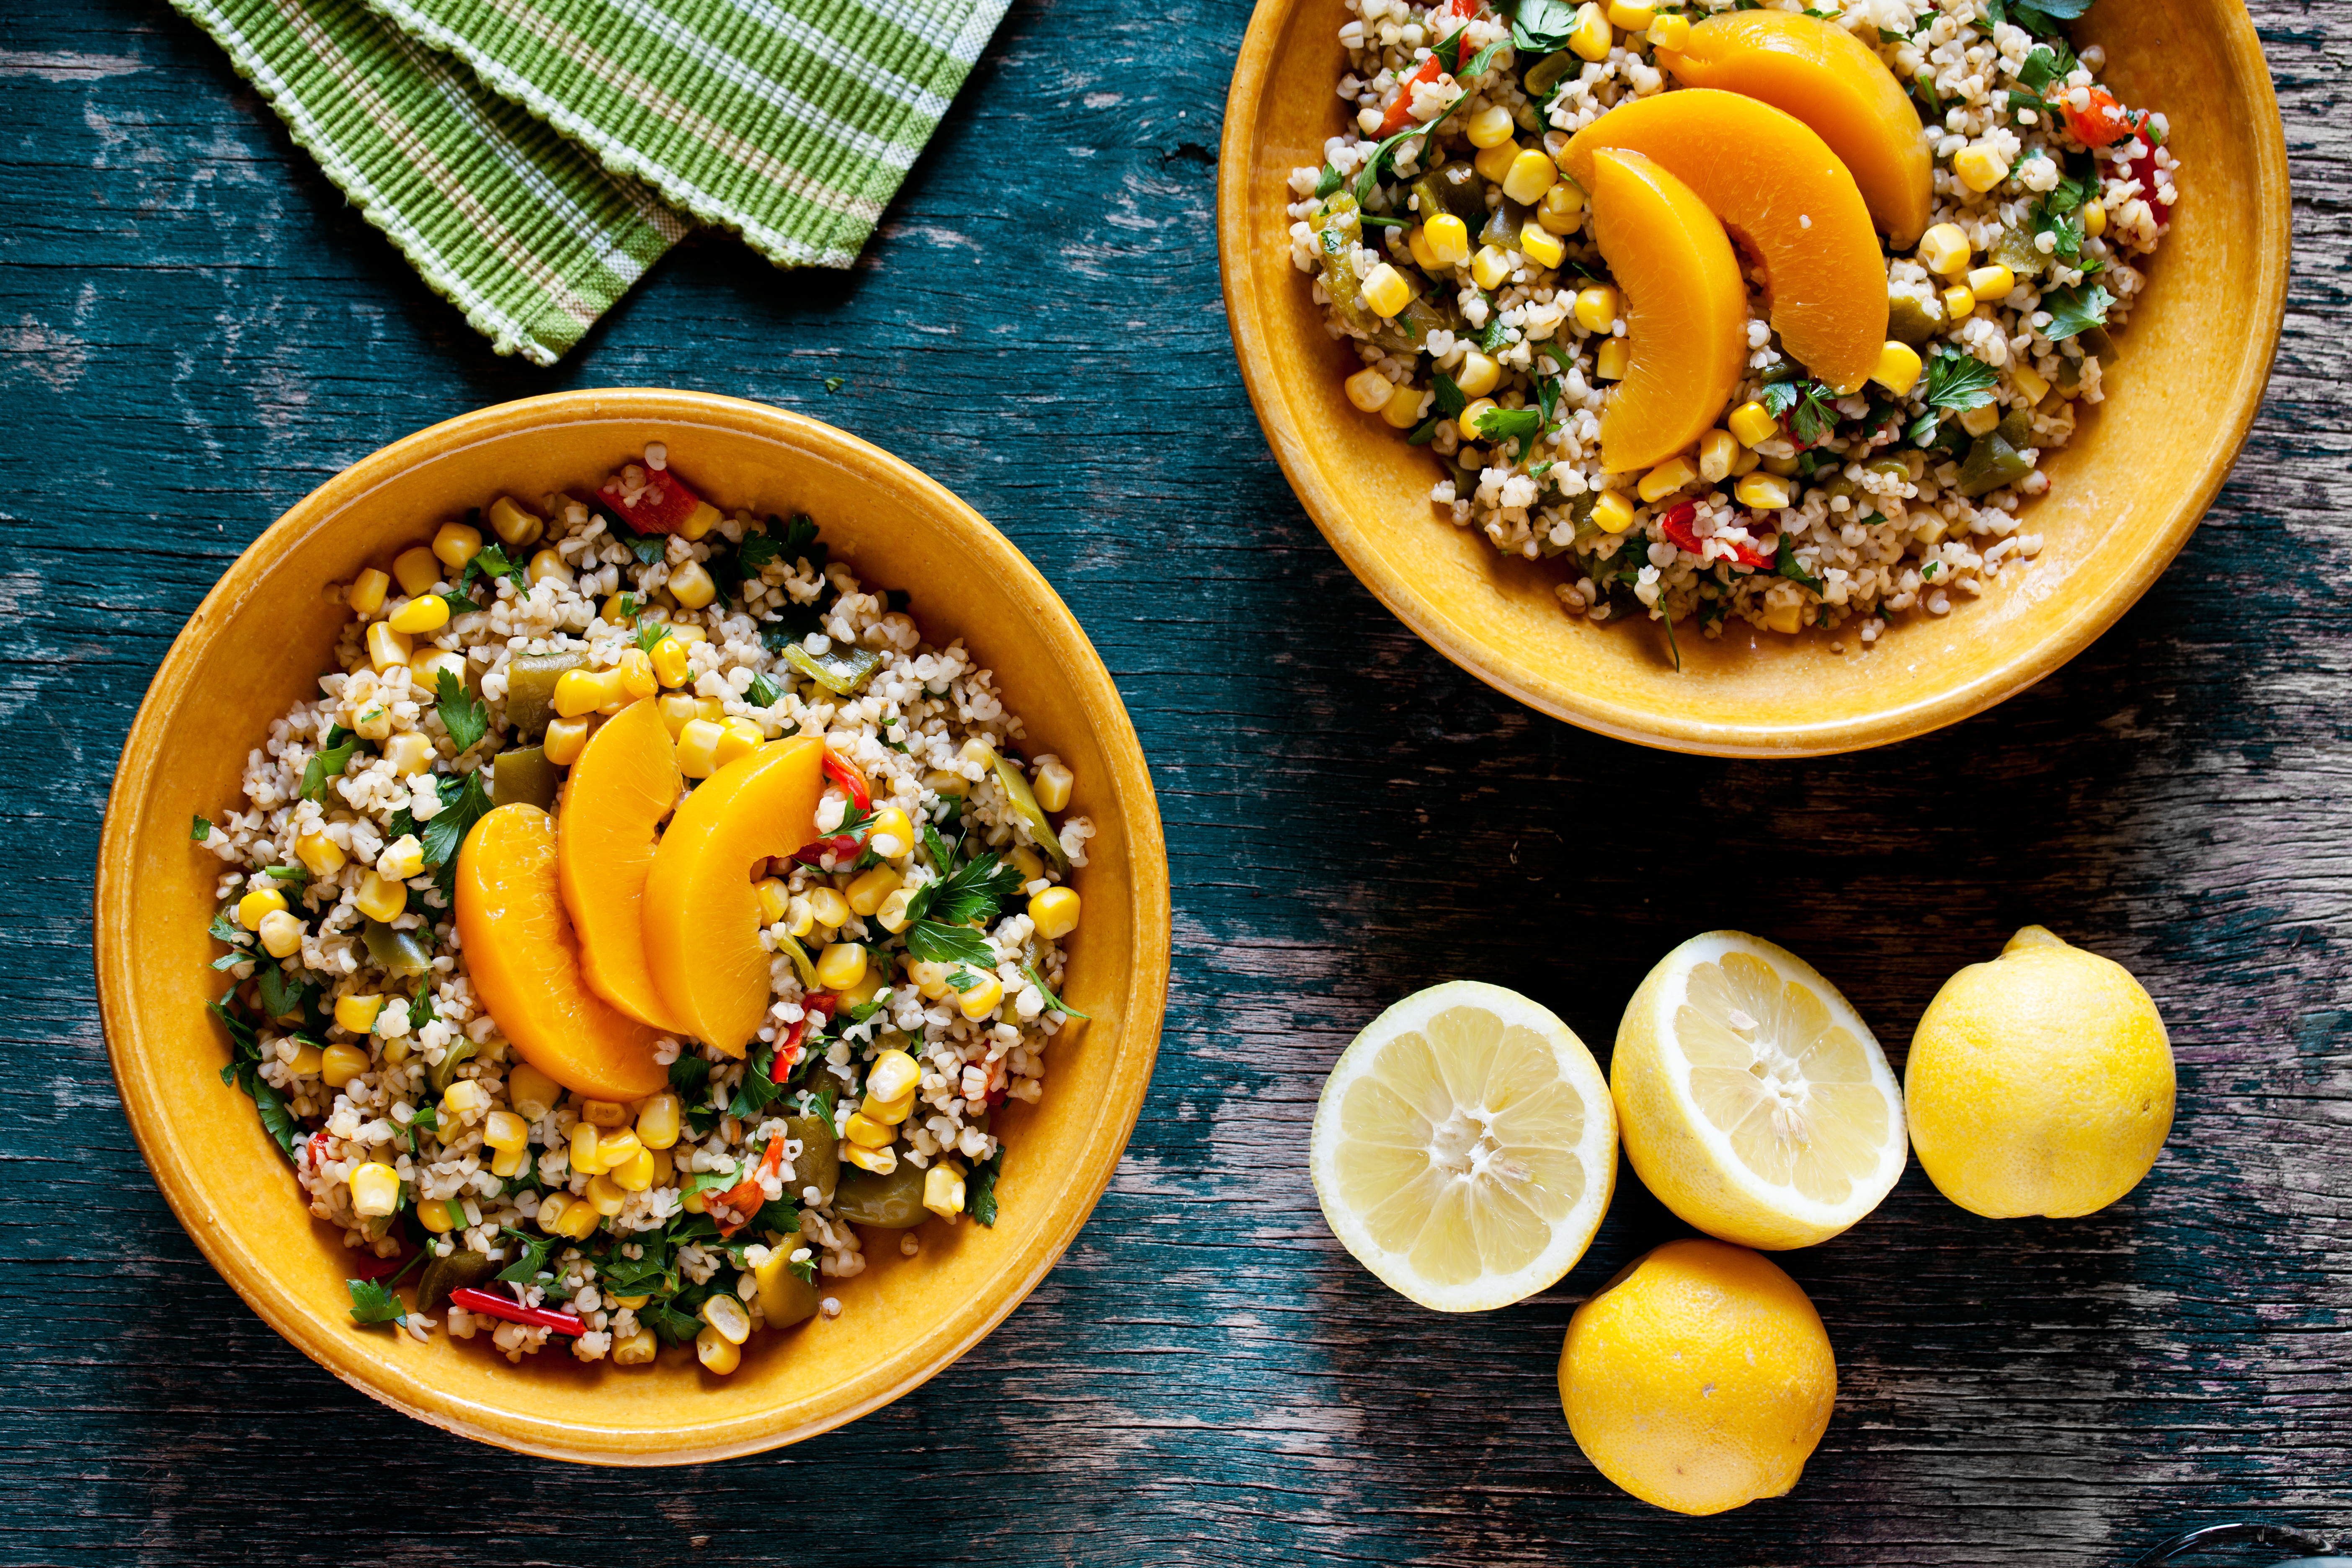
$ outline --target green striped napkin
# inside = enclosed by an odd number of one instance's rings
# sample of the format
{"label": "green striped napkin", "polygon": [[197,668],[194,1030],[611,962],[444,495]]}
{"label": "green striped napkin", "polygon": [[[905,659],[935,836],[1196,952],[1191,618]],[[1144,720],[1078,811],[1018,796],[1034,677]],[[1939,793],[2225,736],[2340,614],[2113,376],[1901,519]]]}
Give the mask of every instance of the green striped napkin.
{"label": "green striped napkin", "polygon": [[778,265],[850,266],[1001,18],[1005,0],[172,0],[212,34],[348,195],[499,349],[551,363],[684,232],[683,212],[734,230]]}
{"label": "green striped napkin", "polygon": [[499,352],[552,364],[689,226],[640,184],[608,173],[593,155],[518,106],[488,91],[463,67],[418,45],[354,0],[173,0],[175,6],[211,34],[335,184]]}

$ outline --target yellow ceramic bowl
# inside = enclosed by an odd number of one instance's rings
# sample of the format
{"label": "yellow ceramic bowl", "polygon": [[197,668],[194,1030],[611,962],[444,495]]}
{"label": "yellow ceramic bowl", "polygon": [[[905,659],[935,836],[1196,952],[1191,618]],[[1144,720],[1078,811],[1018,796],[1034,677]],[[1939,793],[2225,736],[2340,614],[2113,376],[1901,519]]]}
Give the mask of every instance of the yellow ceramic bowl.
{"label": "yellow ceramic bowl", "polygon": [[[1145,1097],[1163,1009],[1171,933],[1164,846],[1145,761],[1114,685],[1069,611],[1021,553],[973,510],[907,464],[829,426],[752,403],[670,390],[575,392],[509,404],[437,426],[365,458],[294,507],[238,558],[193,616],[159,669],[122,753],[101,842],[96,904],[96,970],[112,1063],[135,1138],[177,1216],[218,1271],[271,1326],[338,1376],[389,1405],[454,1432],[544,1456],[614,1465],[702,1461],[785,1445],[853,1419],[914,1388],[974,1345],[1031,1290],[1069,1245],[1110,1177]],[[314,690],[346,610],[323,590],[501,491],[583,490],[655,438],[667,442],[677,468],[724,505],[810,513],[869,584],[907,589],[927,637],[961,637],[994,673],[1036,746],[1069,760],[1078,778],[1073,803],[1098,826],[1081,879],[1087,921],[1072,945],[1067,999],[1095,1016],[1055,1044],[1043,1101],[998,1112],[1007,1145],[996,1227],[927,1223],[912,1259],[884,1236],[859,1279],[828,1284],[844,1314],[753,1341],[735,1374],[718,1379],[674,1353],[646,1368],[581,1364],[557,1349],[511,1366],[483,1342],[415,1341],[351,1324],[341,1235],[314,1221],[248,1100],[218,1080],[227,1047],[204,1005],[221,988],[206,929],[223,862],[188,844],[189,819],[236,805],[244,760],[278,715]]]}
{"label": "yellow ceramic bowl", "polygon": [[1427,497],[1437,462],[1346,402],[1340,383],[1360,362],[1326,333],[1305,276],[1289,263],[1289,170],[1322,162],[1322,143],[1344,127],[1334,87],[1346,63],[1335,33],[1349,14],[1340,0],[1261,0],[1242,47],[1227,104],[1219,171],[1219,236],[1225,301],[1245,384],[1272,448],[1309,514],[1359,578],[1420,637],[1482,680],[1537,709],[1603,733],[1672,749],[1731,755],[1797,755],[1893,742],[1958,721],[2021,690],[2079,652],[2137,600],[2179,550],[2229,470],[2259,404],[2282,320],[2290,247],[2287,171],[2280,118],[2255,31],[2237,0],[2164,0],[2092,10],[2082,34],[2107,49],[2106,78],[2130,103],[2166,110],[2185,189],[2145,296],[2120,337],[2121,361],[2075,443],[2047,464],[2053,488],[2029,513],[2046,543],[2039,563],[1938,620],[1907,615],[1874,652],[1832,653],[1827,634],[1782,638],[1734,623],[1717,642],[1678,627],[1684,669],[1677,673],[1655,623],[1593,625],[1564,614],[1551,593],[1558,568],[1497,556],[1480,535],[1433,517]]}

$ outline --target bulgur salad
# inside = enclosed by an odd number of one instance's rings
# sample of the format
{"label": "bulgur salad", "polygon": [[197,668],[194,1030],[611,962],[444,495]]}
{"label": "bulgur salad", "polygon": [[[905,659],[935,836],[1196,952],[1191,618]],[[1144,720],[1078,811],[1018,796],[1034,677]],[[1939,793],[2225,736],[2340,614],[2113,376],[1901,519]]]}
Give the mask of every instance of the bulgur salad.
{"label": "bulgur salad", "polygon": [[241,804],[191,831],[225,865],[213,931],[232,987],[214,1006],[233,1048],[222,1078],[251,1097],[310,1206],[361,1258],[348,1286],[356,1321],[488,1340],[512,1362],[561,1340],[579,1360],[642,1364],[687,1343],[706,1370],[731,1373],[752,1335],[843,1310],[823,1283],[863,1271],[861,1226],[914,1255],[921,1221],[995,1223],[1002,1149],[991,1116],[1004,1101],[1039,1099],[1050,1043],[1079,1014],[1057,998],[1093,823],[1067,811],[1073,773],[1053,755],[1022,756],[1023,725],[968,649],[927,643],[902,595],[867,590],[806,519],[720,512],[677,476],[657,443],[589,495],[501,496],[340,589],[352,609],[326,674],[248,756]]}
{"label": "bulgur salad", "polygon": [[[2179,193],[2165,115],[2126,108],[2101,80],[2103,50],[2072,47],[2065,29],[2091,0],[1821,0],[1821,6],[1524,0],[1499,12],[1481,0],[1349,0],[1339,94],[1351,122],[1290,180],[1290,258],[1362,368],[1346,381],[1349,400],[1441,458],[1433,510],[1508,554],[1559,562],[1556,594],[1569,614],[1688,621],[1712,637],[1732,618],[1777,633],[1843,627],[1866,646],[1903,612],[1941,616],[2041,552],[2019,505],[2049,487],[2040,458],[2067,442],[2116,362],[2115,344]],[[1730,228],[1737,252],[1705,233],[1664,235],[1691,206]]]}

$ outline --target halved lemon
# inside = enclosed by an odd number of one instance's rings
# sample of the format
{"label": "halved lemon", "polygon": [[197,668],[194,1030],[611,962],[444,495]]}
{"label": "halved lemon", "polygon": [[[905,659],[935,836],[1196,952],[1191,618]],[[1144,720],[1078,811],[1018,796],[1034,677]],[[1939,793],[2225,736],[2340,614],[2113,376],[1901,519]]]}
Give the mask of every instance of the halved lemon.
{"label": "halved lemon", "polygon": [[1616,1119],[1606,1083],[1586,1047],[1555,1015],[1517,993],[1483,983],[1453,982],[1416,993],[1386,1010],[1359,1035],[1332,1068],[1318,1102],[1310,1144],[1311,1176],[1328,1224],[1348,1250],[1383,1282],[1420,1305],[1444,1311],[1481,1310],[1507,1305],[1549,1287],[1568,1272],[1586,1250],[1609,1205],[1615,1174]]}
{"label": "halved lemon", "polygon": [[1900,1177],[1908,1152],[1900,1089],[1874,1036],[1849,1003],[1811,965],[1772,942],[1738,931],[1713,931],[1690,939],[1662,959],[1644,980],[1623,1016],[1612,1064],[1612,1084],[1630,1162],[1651,1192],[1686,1222],[1721,1239],[1759,1248],[1785,1249],[1811,1245],[1843,1233],[1872,1211]]}

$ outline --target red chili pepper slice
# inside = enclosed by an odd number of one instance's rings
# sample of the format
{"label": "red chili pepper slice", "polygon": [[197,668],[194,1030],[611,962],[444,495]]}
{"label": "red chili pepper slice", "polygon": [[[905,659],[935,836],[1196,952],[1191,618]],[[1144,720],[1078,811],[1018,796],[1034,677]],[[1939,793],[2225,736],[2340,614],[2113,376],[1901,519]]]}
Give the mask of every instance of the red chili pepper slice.
{"label": "red chili pepper slice", "polygon": [[2129,176],[2139,183],[2143,198],[2147,200],[2157,222],[2161,225],[2168,221],[2171,204],[2161,199],[2158,193],[2157,170],[2153,147],[2143,144],[2144,151],[2130,160],[2126,167]]}
{"label": "red chili pepper slice", "polygon": [[326,1156],[327,1132],[322,1129],[312,1134],[304,1146],[305,1154],[304,1168],[314,1173],[321,1166]]}
{"label": "red chili pepper slice", "polygon": [[761,1177],[777,1173],[782,1163],[784,1140],[783,1134],[772,1134],[755,1174],[724,1192],[715,1201],[727,1209],[744,1217],[719,1226],[721,1237],[730,1236],[751,1221],[766,1201]]}
{"label": "red chili pepper slice", "polygon": [[368,1256],[360,1258],[352,1266],[352,1275],[372,1281],[397,1274],[415,1257],[416,1247],[404,1239],[399,1254],[390,1259]]}
{"label": "red chili pepper slice", "polygon": [[813,1023],[829,1019],[838,1005],[838,995],[829,993],[815,993],[803,998],[803,1017],[793,1025],[785,1039],[779,1047],[770,1074],[772,1080],[779,1079],[798,1062],[803,1042]]}
{"label": "red chili pepper slice", "polygon": [[861,842],[856,836],[845,835],[818,840],[794,852],[792,858],[804,865],[820,866],[828,854],[837,860],[855,858]]}
{"label": "red chili pepper slice", "polygon": [[586,1331],[586,1321],[572,1312],[524,1306],[511,1299],[471,1287],[457,1287],[449,1291],[450,1303],[475,1314],[491,1317],[575,1337]]}
{"label": "red chili pepper slice", "polygon": [[701,499],[673,472],[646,470],[646,484],[633,501],[626,500],[618,475],[607,479],[598,492],[599,499],[638,532],[677,533],[703,504]]}
{"label": "red chili pepper slice", "polygon": [[1695,503],[1685,501],[1672,508],[1660,518],[1661,529],[1670,542],[1679,548],[1695,555],[1703,555],[1704,544],[1693,529],[1696,514]]}
{"label": "red chili pepper slice", "polygon": [[2063,110],[2071,132],[2088,147],[2107,147],[2137,132],[2147,119],[2147,111],[2129,112],[2104,88],[2088,88],[2086,104],[2081,109],[2074,108],[2070,98],[2063,102]]}
{"label": "red chili pepper slice", "polygon": [[1735,561],[1752,569],[1764,570],[1774,566],[1778,552],[1764,552],[1756,548],[1734,540],[1724,540],[1733,549]]}
{"label": "red chili pepper slice", "polygon": [[871,789],[867,780],[856,764],[827,747],[824,752],[823,764],[825,773],[839,783],[849,795],[857,811],[861,813],[871,810],[872,799]]}
{"label": "red chili pepper slice", "polygon": [[1435,82],[1443,73],[1443,66],[1433,52],[1402,84],[1397,96],[1385,112],[1376,135],[1383,139],[1405,129],[1412,120],[1412,106],[1418,84]]}

